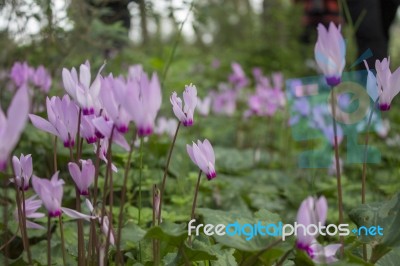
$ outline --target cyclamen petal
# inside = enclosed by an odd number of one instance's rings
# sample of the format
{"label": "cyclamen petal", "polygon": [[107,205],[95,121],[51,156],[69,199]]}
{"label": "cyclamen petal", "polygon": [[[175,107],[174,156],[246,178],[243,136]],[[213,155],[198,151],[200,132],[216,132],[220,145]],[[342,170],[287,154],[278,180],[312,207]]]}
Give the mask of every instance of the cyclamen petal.
{"label": "cyclamen petal", "polygon": [[384,58],[382,61],[376,60],[375,69],[376,67],[376,74],[377,88],[379,96],[379,107],[381,111],[386,111],[390,110],[392,100],[400,91],[400,67],[398,68],[392,73],[389,67],[390,65],[390,59]]}
{"label": "cyclamen petal", "polygon": [[173,107],[174,114],[175,114],[178,119],[182,122],[184,126],[192,126],[194,121],[193,122],[193,117],[194,111],[196,107],[197,101],[197,90],[195,86],[191,84],[185,86],[185,89],[183,93],[184,105],[182,105],[182,101],[177,95],[175,91],[171,96],[170,100]]}
{"label": "cyclamen petal", "polygon": [[325,77],[329,86],[335,86],[339,84],[341,80],[342,73],[344,69],[345,63],[346,48],[344,40],[340,32],[340,26],[336,27],[332,21],[327,29],[321,24],[318,25],[318,38],[315,47],[314,51],[315,55],[315,59],[318,65]]}
{"label": "cyclamen petal", "polygon": [[[16,184],[21,190],[25,190],[25,191],[29,189],[29,183],[30,179],[32,176],[33,169],[32,162],[32,158],[30,154],[25,156],[22,153],[19,159],[15,156],[13,156],[12,160],[15,177]],[[14,178],[9,181],[14,182]]]}
{"label": "cyclamen petal", "polygon": [[14,148],[17,143],[24,128],[28,117],[29,105],[29,97],[27,88],[23,86],[17,91],[10,104],[7,111],[7,119],[0,107],[0,171],[6,170],[7,164],[10,154]]}
{"label": "cyclamen petal", "polygon": [[55,217],[60,216],[62,212],[61,209],[61,204],[63,193],[63,188],[64,182],[62,179],[58,179],[59,172],[56,172],[50,180],[46,179],[42,179],[35,176],[32,177],[32,184],[34,191],[38,194],[47,210],[50,217]]}
{"label": "cyclamen petal", "polygon": [[199,140],[197,144],[197,146],[194,142],[192,146],[188,145],[186,146],[188,154],[191,159],[206,175],[208,180],[210,180],[216,177],[215,166],[215,157],[213,149],[211,145],[207,139],[203,143]]}

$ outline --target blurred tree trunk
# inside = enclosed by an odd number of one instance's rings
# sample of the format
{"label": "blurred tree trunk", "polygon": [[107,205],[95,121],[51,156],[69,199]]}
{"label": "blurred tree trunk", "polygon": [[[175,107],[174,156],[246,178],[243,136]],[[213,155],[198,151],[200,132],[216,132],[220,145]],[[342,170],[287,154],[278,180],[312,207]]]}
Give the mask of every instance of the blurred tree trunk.
{"label": "blurred tree trunk", "polygon": [[145,47],[148,43],[148,33],[147,24],[146,9],[146,5],[145,0],[138,0],[140,13],[141,24],[141,28],[143,44]]}

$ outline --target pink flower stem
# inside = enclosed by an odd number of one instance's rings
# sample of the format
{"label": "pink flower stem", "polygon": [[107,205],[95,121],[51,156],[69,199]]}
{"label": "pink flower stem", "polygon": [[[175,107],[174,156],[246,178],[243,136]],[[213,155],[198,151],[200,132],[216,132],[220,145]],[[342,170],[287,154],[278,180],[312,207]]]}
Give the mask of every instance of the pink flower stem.
{"label": "pink flower stem", "polygon": [[66,256],[65,249],[64,232],[62,219],[62,215],[60,215],[59,218],[60,229],[61,243],[62,248],[63,264],[65,266],[66,264]]}
{"label": "pink flower stem", "polygon": [[49,214],[48,217],[48,221],[47,225],[48,229],[47,236],[47,264],[50,265],[51,265],[51,234],[52,236],[51,227],[51,218]]}
{"label": "pink flower stem", "polygon": [[[338,141],[337,134],[336,113],[336,109],[335,102],[336,100],[334,91],[335,87],[332,87],[331,101],[332,113],[332,117],[334,136],[334,142],[335,162],[336,170],[337,184],[338,200],[339,220],[339,224],[343,224],[343,206],[342,193],[341,176],[339,160],[339,154]],[[344,240],[343,236],[340,236],[340,241],[341,247],[340,249],[342,257],[344,254]]]}
{"label": "pink flower stem", "polygon": [[160,193],[160,202],[158,214],[158,224],[162,223],[161,222],[161,220],[163,197],[166,183],[167,175],[172,154],[174,148],[178,133],[181,123],[182,122],[178,122],[178,125],[175,132],[173,140],[170,147],[167,159],[167,162],[164,171],[162,183]]}
{"label": "pink flower stem", "polygon": [[[194,219],[195,215],[195,210],[197,202],[197,197],[199,189],[201,179],[202,171],[201,169],[199,172],[199,173],[197,182],[195,190],[194,198],[193,201],[191,214],[191,218],[190,220]],[[189,237],[189,245],[191,245],[192,244],[191,237]]]}

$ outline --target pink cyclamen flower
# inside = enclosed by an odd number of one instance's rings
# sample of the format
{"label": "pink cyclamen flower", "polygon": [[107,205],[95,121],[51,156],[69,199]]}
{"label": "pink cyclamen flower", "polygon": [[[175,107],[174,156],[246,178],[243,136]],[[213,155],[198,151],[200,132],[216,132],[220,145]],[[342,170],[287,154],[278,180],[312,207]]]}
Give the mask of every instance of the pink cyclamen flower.
{"label": "pink cyclamen flower", "polygon": [[297,214],[297,230],[296,234],[297,238],[296,245],[298,249],[305,251],[312,260],[317,263],[323,263],[321,262],[330,263],[338,260],[335,256],[336,251],[340,248],[340,244],[334,244],[324,247],[319,244],[316,239],[318,236],[318,232],[312,235],[308,234],[305,229],[312,225],[317,227],[320,225],[324,225],[326,220],[328,207],[327,202],[325,197],[322,196],[318,199],[313,197],[309,197],[304,200],[301,204]]}
{"label": "pink cyclamen flower", "polygon": [[[15,177],[16,184],[20,189],[25,191],[29,189],[29,182],[32,176],[33,171],[32,158],[30,154],[25,156],[21,154],[20,158],[13,156],[12,160]],[[14,179],[10,179],[11,182],[14,182]]]}
{"label": "pink cyclamen flower", "polygon": [[99,72],[91,84],[91,79],[90,64],[87,60],[85,63],[80,65],[79,74],[79,79],[76,69],[72,67],[71,71],[64,68],[62,72],[63,85],[68,94],[74,99],[82,110],[83,115],[91,115],[95,113],[96,109],[99,109],[99,96],[101,85],[101,78],[100,73],[104,65],[100,68]]}
{"label": "pink cyclamen flower", "polygon": [[[379,109],[382,111],[386,111],[390,110],[391,102],[396,95],[400,92],[400,67],[398,68],[392,73],[390,69],[390,58],[386,58],[381,61],[376,60],[375,69],[376,67],[376,79],[377,85],[376,87],[378,92],[379,102]],[[371,85],[367,84],[367,88],[369,86]]]}
{"label": "pink cyclamen flower", "polygon": [[70,162],[68,165],[69,170],[70,174],[79,190],[80,194],[85,196],[89,195],[89,186],[93,183],[95,174],[95,168],[91,160],[90,159],[88,160],[80,160],[81,164],[81,170],[80,168],[76,163]]}
{"label": "pink cyclamen flower", "polygon": [[140,72],[137,76],[129,77],[127,94],[123,103],[123,106],[131,116],[136,125],[140,137],[151,135],[153,133],[155,120],[158,112],[161,106],[162,97],[161,94],[161,86],[157,74],[154,72],[150,80],[146,73],[137,68],[136,72]]}
{"label": "pink cyclamen flower", "polygon": [[237,96],[235,91],[230,89],[227,89],[220,92],[211,92],[211,96],[213,99],[212,104],[212,108],[213,112],[217,114],[221,114],[231,116],[233,115],[236,109],[236,100]]}
{"label": "pink cyclamen flower", "polygon": [[175,134],[178,123],[176,119],[168,119],[164,117],[161,117],[157,119],[157,121],[155,129],[155,133],[159,135],[166,133],[172,138]]}
{"label": "pink cyclamen flower", "polygon": [[240,64],[233,62],[231,65],[233,72],[229,77],[229,82],[234,85],[236,89],[240,89],[248,85],[249,82]]}
{"label": "pink cyclamen flower", "polygon": [[47,98],[46,101],[48,121],[36,115],[32,114],[29,115],[31,121],[34,126],[39,129],[54,135],[58,137],[63,141],[64,147],[70,147],[74,146],[78,125],[78,109],[74,102],[71,101],[67,94],[61,99],[58,97]]}
{"label": "pink cyclamen flower", "polygon": [[102,79],[100,97],[103,109],[107,118],[111,119],[114,124],[116,129],[121,133],[127,133],[129,129],[129,124],[132,118],[122,104],[126,99],[126,94],[128,89],[126,81],[122,77],[118,78],[114,78],[111,74],[107,77]]}
{"label": "pink cyclamen flower", "polygon": [[40,65],[33,73],[32,76],[32,83],[36,86],[40,88],[44,93],[48,93],[52,83],[52,80],[50,75],[46,69],[45,70],[44,66]]}
{"label": "pink cyclamen flower", "polygon": [[170,101],[173,107],[173,111],[176,117],[182,122],[184,126],[192,126],[194,121],[193,119],[194,111],[196,107],[197,101],[197,90],[195,86],[191,84],[185,86],[185,89],[183,93],[184,105],[182,104],[182,100],[178,97],[176,92],[173,92],[172,96],[170,97]]}
{"label": "pink cyclamen flower", "polygon": [[328,85],[332,86],[336,86],[341,82],[341,78],[345,65],[346,46],[343,37],[341,33],[341,27],[336,27],[332,21],[327,30],[323,24],[319,24],[317,29],[318,31],[318,38],[315,47],[314,51],[315,55],[315,59],[318,65],[325,77]]}
{"label": "pink cyclamen flower", "polygon": [[[44,227],[40,225],[28,220],[28,218],[41,218],[45,216],[45,214],[36,211],[41,207],[43,201],[36,199],[37,195],[35,195],[25,200],[25,211],[26,223],[26,227],[32,229],[45,229]],[[19,221],[18,209],[17,208],[14,212],[14,217],[16,221]],[[21,203],[21,210],[23,209],[23,205]]]}
{"label": "pink cyclamen flower", "polygon": [[7,166],[7,162],[11,153],[18,141],[23,130],[25,126],[28,115],[29,109],[29,99],[28,92],[26,87],[21,87],[16,93],[9,106],[7,112],[7,118],[3,111],[0,105],[0,171],[5,171]]}
{"label": "pink cyclamen flower", "polygon": [[96,115],[90,115],[86,116],[82,116],[81,118],[80,133],[81,137],[85,139],[86,140],[88,144],[92,144],[96,142],[97,140],[96,130],[94,125],[93,124],[92,120],[97,117],[94,116]]}
{"label": "pink cyclamen flower", "polygon": [[211,97],[209,96],[204,97],[202,101],[200,98],[197,98],[197,102],[196,109],[199,113],[200,115],[204,116],[208,116],[210,111],[211,105]]}
{"label": "pink cyclamen flower", "polygon": [[197,142],[197,146],[194,141],[192,146],[188,145],[185,147],[187,147],[187,151],[191,159],[206,175],[208,180],[210,180],[216,177],[215,164],[215,156],[213,148],[209,141],[206,138],[202,143],[199,139]]}
{"label": "pink cyclamen flower", "polygon": [[112,121],[106,121],[106,119],[105,118],[101,116],[92,120],[92,122],[95,127],[100,133],[102,135],[109,140],[112,136],[112,141],[123,148],[128,151],[129,149],[129,145],[124,137],[121,133],[116,130],[112,130],[114,126]]}
{"label": "pink cyclamen flower", "polygon": [[52,176],[51,180],[46,179],[42,179],[33,175],[32,180],[32,185],[34,190],[38,195],[43,202],[44,205],[47,210],[50,217],[59,217],[62,213],[61,206],[63,194],[63,188],[64,182],[62,179],[58,179],[59,173],[58,171]]}
{"label": "pink cyclamen flower", "polygon": [[10,76],[13,81],[17,87],[20,87],[24,85],[27,85],[34,71],[27,63],[28,62],[15,62],[11,70]]}

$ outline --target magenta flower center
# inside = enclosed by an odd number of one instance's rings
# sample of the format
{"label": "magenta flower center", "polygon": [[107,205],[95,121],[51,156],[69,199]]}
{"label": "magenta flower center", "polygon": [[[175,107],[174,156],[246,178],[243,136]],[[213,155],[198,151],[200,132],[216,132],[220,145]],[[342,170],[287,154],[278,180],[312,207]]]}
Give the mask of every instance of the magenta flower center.
{"label": "magenta flower center", "polygon": [[210,180],[214,179],[216,176],[216,172],[214,171],[207,174],[207,179]]}
{"label": "magenta flower center", "polygon": [[82,112],[84,116],[85,115],[86,117],[86,115],[90,115],[94,114],[94,108],[92,107],[88,108],[83,108]]}
{"label": "magenta flower center", "polygon": [[97,141],[97,137],[95,136],[91,136],[93,137],[86,138],[86,140],[88,144],[92,144],[96,142]]}
{"label": "magenta flower center", "polygon": [[379,105],[379,109],[382,111],[389,111],[391,107],[390,104],[384,103],[380,104]]}
{"label": "magenta flower center", "polygon": [[326,77],[326,81],[329,86],[337,86],[339,83],[340,85],[341,79],[340,77],[333,76],[331,77]]}
{"label": "magenta flower center", "polygon": [[57,210],[53,211],[50,211],[49,214],[50,217],[57,217],[61,216],[62,213],[61,210]]}
{"label": "magenta flower center", "polygon": [[183,125],[186,126],[192,126],[193,124],[193,120],[192,119],[188,119],[184,121],[183,120]]}
{"label": "magenta flower center", "polygon": [[297,248],[306,252],[311,259],[314,258],[314,252],[312,248],[308,245],[301,243],[297,242],[296,244]]}
{"label": "magenta flower center", "polygon": [[153,133],[153,129],[150,127],[145,128],[141,127],[140,129],[139,127],[138,133],[139,137],[147,136],[152,134]]}

